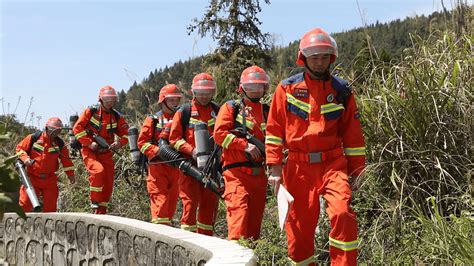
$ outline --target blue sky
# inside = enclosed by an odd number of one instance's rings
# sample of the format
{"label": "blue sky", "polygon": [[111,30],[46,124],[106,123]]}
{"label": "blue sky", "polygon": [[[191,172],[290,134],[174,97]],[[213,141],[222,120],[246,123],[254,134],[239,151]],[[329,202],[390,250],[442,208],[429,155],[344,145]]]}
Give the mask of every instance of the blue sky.
{"label": "blue sky", "polygon": [[[105,85],[111,85],[119,90],[127,90],[134,80],[140,81],[152,71],[182,60],[208,53],[215,46],[211,40],[199,38],[196,34],[188,35],[186,29],[194,17],[201,18],[209,1],[196,0],[142,1],[67,1],[18,1],[0,0],[0,106],[0,114],[16,114],[21,122],[42,127],[48,117],[59,116],[66,123],[70,114],[79,113],[86,107],[97,102],[98,89]],[[261,29],[274,35],[277,44],[284,45],[297,39],[311,28],[320,27],[329,32],[339,32],[362,26],[366,23],[384,22],[409,16],[428,14],[441,9],[440,0],[358,0],[359,8],[356,0],[272,0],[270,6],[264,5],[259,17],[262,22]],[[447,8],[451,10],[450,1],[445,1]]]}

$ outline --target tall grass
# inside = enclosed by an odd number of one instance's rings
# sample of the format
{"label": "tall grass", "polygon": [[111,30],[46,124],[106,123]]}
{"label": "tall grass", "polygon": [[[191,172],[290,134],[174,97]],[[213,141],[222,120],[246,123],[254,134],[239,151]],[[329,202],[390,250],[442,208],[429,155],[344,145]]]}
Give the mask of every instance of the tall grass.
{"label": "tall grass", "polygon": [[[360,101],[359,106],[363,114],[369,164],[365,172],[366,180],[356,197],[355,204],[361,222],[362,242],[361,259],[377,263],[390,261],[404,263],[429,262],[456,262],[473,263],[473,257],[462,250],[473,250],[472,242],[474,225],[472,213],[472,182],[470,172],[473,168],[472,138],[473,120],[472,36],[467,34],[457,37],[451,32],[434,32],[426,41],[412,35],[413,47],[405,50],[402,61],[395,65],[382,64],[367,68],[367,78],[358,84]],[[357,79],[349,75],[348,80]]]}

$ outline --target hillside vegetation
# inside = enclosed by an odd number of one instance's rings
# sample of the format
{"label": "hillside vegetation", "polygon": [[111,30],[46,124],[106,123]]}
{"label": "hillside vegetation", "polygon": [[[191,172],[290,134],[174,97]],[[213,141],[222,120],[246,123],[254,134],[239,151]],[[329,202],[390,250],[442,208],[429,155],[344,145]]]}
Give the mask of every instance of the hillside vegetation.
{"label": "hillside vegetation", "polygon": [[[436,13],[430,16],[411,18],[335,34],[341,50],[339,64],[333,71],[352,83],[356,92],[367,144],[368,166],[364,174],[365,179],[359,191],[354,193],[353,207],[358,214],[361,245],[359,255],[359,262],[370,264],[474,264],[474,249],[473,152],[473,62],[472,7],[461,6],[452,13]],[[122,93],[121,107],[132,123],[141,124],[145,114],[155,111],[159,90],[166,82],[178,83],[187,89],[194,74],[207,69],[200,57],[177,63],[173,66],[151,72],[149,77]],[[115,156],[118,161],[116,185],[110,210],[112,214],[146,221],[150,220],[147,194],[144,182],[134,172],[126,179],[125,169],[132,167],[125,157]],[[281,265],[288,264],[285,234],[279,231],[275,197],[269,190],[260,240],[254,242],[242,241],[242,245],[253,247],[262,265]],[[60,212],[89,212],[87,175],[80,160],[74,160],[79,169],[77,184],[73,186],[60,184]],[[286,47],[274,47],[272,51],[273,68],[268,69],[274,88],[277,82],[291,73],[295,73],[296,42]],[[328,241],[329,223],[324,213],[315,237],[318,263],[329,263]],[[226,238],[225,207],[221,201],[216,226],[216,237]],[[226,97],[220,96],[219,102],[236,95],[227,90]],[[180,215],[179,210],[173,222],[177,227]],[[13,144],[0,148],[11,152]],[[226,84],[217,74],[217,84]]]}

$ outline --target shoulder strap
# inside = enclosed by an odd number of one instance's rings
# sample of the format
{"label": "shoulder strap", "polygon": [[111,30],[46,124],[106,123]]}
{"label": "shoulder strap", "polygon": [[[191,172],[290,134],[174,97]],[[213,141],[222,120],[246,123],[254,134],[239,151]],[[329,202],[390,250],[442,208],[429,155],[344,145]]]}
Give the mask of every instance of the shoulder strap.
{"label": "shoulder strap", "polygon": [[154,138],[155,136],[156,130],[156,126],[158,122],[159,118],[158,119],[159,113],[159,111],[156,115],[152,115],[150,116],[152,120],[152,136],[151,134],[152,138],[152,142],[156,140]]}
{"label": "shoulder strap", "polygon": [[262,104],[263,112],[264,121],[266,122],[269,114],[270,106],[267,104]]}
{"label": "shoulder strap", "polygon": [[28,154],[30,153],[33,146],[36,141],[38,140],[42,133],[42,131],[36,131],[36,132],[32,134],[32,136],[29,148],[27,152]]}
{"label": "shoulder strap", "polygon": [[191,105],[188,103],[187,103],[182,106],[182,109],[181,124],[182,128],[183,136],[185,136],[185,132],[187,127],[188,127],[190,119],[191,113]]}
{"label": "shoulder strap", "polygon": [[60,150],[65,146],[65,142],[59,137],[55,137],[57,138],[55,140],[58,145]]}
{"label": "shoulder strap", "polygon": [[121,116],[121,113],[115,109],[112,109],[111,111],[115,118],[117,123],[118,123],[119,120]]}
{"label": "shoulder strap", "polygon": [[226,102],[233,108],[233,120],[235,124],[235,121],[240,111],[240,104],[235,101],[236,100],[230,100]]}
{"label": "shoulder strap", "polygon": [[337,94],[336,99],[346,107],[347,105],[347,101],[352,92],[352,89],[347,81],[336,76],[332,75],[331,82],[332,87],[337,91]]}
{"label": "shoulder strap", "polygon": [[281,81],[281,84],[284,86],[300,82],[304,81],[304,72],[301,72]]}
{"label": "shoulder strap", "polygon": [[213,101],[211,101],[211,104],[212,108],[216,115],[217,115],[218,111],[219,112],[220,107],[221,106]]}
{"label": "shoulder strap", "polygon": [[93,106],[89,106],[89,108],[91,112],[91,117],[97,112],[98,108],[98,106],[96,105],[91,105]]}

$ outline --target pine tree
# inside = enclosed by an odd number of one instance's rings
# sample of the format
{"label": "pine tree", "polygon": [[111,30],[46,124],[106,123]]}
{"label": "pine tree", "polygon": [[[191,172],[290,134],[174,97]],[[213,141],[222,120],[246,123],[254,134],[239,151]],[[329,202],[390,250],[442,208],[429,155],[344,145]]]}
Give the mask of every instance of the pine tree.
{"label": "pine tree", "polygon": [[[239,78],[241,71],[247,67],[256,64],[264,67],[270,65],[269,40],[269,33],[262,33],[259,27],[261,23],[257,16],[261,9],[260,0],[211,0],[209,5],[201,20],[195,18],[190,26],[188,26],[188,34],[197,31],[200,36],[203,37],[208,35],[217,42],[218,46],[214,52],[207,56],[204,63],[213,74],[216,79],[218,79],[217,83],[225,87],[224,91],[220,88],[220,95],[227,95],[238,86]],[[264,0],[265,4],[270,4],[270,0]]]}

